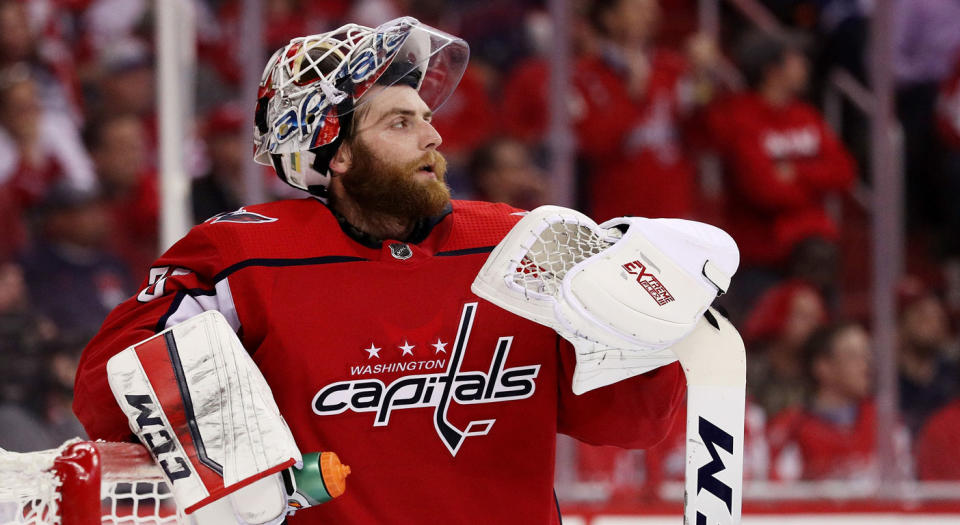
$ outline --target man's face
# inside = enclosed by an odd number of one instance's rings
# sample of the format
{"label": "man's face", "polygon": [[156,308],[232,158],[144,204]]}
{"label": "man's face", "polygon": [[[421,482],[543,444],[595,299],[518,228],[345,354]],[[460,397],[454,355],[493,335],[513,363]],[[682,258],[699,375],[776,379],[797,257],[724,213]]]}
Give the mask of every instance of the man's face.
{"label": "man's face", "polygon": [[831,342],[832,348],[830,354],[823,358],[820,381],[829,384],[835,389],[851,400],[858,400],[866,398],[872,392],[873,380],[873,356],[869,334],[864,329],[856,325],[852,325],[840,331]]}
{"label": "man's face", "polygon": [[519,208],[531,209],[538,206],[545,200],[547,189],[542,172],[534,163],[528,150],[522,143],[510,139],[500,143],[490,151],[493,160],[489,169],[482,173],[477,174],[478,178],[475,183],[485,198],[495,202],[503,202]]}
{"label": "man's face", "polygon": [[655,33],[661,17],[661,12],[658,0],[622,0],[608,11],[604,17],[607,28],[614,40],[621,44],[630,46],[647,44],[651,40]]}
{"label": "man's face", "polygon": [[942,303],[935,295],[930,294],[909,305],[901,316],[901,337],[911,346],[911,350],[926,358],[934,357],[949,340],[949,320],[945,309]]}
{"label": "man's face", "polygon": [[218,175],[230,177],[235,175],[242,178],[242,168],[249,155],[248,138],[246,133],[233,131],[219,133],[208,140],[207,146],[214,172]]}
{"label": "man's face", "polygon": [[103,135],[99,141],[99,146],[93,151],[93,155],[99,175],[104,183],[115,187],[128,188],[137,183],[141,174],[144,169],[147,156],[147,147],[142,124],[135,116],[118,117],[109,123],[99,132]]}
{"label": "man's face", "polygon": [[809,62],[804,54],[798,51],[791,51],[786,54],[780,67],[780,71],[787,86],[794,95],[801,95],[806,91],[809,80]]}
{"label": "man's face", "polygon": [[33,36],[30,31],[28,15],[25,5],[17,2],[1,2],[0,7],[0,57],[3,61],[12,62],[26,59],[30,55],[33,44]]}
{"label": "man's face", "polygon": [[111,230],[110,217],[105,205],[99,201],[95,201],[76,206],[62,209],[53,212],[47,219],[45,230],[47,237],[52,240],[89,248],[101,248],[107,240]]}
{"label": "man's face", "polygon": [[365,107],[355,115],[357,130],[355,137],[340,148],[347,148],[347,164],[340,176],[346,192],[364,209],[404,218],[417,218],[439,214],[449,202],[450,192],[444,181],[446,162],[437,149],[442,139],[431,124],[432,113],[413,88],[406,86],[390,86],[370,93],[371,98]]}
{"label": "man's face", "polygon": [[872,388],[873,357],[870,339],[866,331],[858,326],[854,326],[838,335],[834,344],[834,358],[841,380],[846,392],[851,398],[858,399],[866,398],[871,392]]}
{"label": "man's face", "polygon": [[0,101],[0,125],[4,126],[18,141],[31,142],[37,140],[38,136],[39,117],[42,110],[36,91],[36,87],[32,81],[24,81],[16,84],[7,89]]}
{"label": "man's face", "polygon": [[117,112],[144,115],[153,110],[155,101],[154,94],[155,79],[153,70],[147,65],[141,65],[131,69],[106,75],[101,82],[100,88],[103,93],[104,100],[109,101],[110,107]]}
{"label": "man's face", "polygon": [[785,325],[783,337],[791,348],[799,349],[813,331],[823,324],[823,320],[826,316],[822,302],[818,295],[813,290],[801,289],[794,296],[791,301],[791,307]]}
{"label": "man's face", "polygon": [[0,263],[0,312],[4,313],[6,312],[15,311],[27,302],[27,291],[22,269],[18,264],[11,262]]}

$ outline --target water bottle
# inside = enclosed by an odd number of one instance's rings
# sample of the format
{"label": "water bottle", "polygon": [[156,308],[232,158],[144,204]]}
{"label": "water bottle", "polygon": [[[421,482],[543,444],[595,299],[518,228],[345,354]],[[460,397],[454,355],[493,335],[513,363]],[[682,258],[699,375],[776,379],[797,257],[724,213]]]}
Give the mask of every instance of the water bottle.
{"label": "water bottle", "polygon": [[292,486],[288,488],[288,510],[293,511],[325,503],[343,494],[345,490],[345,480],[351,471],[349,466],[342,464],[336,454],[332,452],[314,452],[303,454],[303,469],[292,468],[288,470],[292,475],[292,482]]}

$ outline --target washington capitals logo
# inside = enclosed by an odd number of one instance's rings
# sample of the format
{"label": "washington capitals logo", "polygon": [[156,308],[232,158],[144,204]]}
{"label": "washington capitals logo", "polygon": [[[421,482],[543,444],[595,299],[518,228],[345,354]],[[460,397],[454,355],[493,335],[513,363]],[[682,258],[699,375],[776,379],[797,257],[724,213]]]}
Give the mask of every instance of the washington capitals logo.
{"label": "washington capitals logo", "polygon": [[476,315],[477,303],[466,303],[463,308],[454,346],[446,372],[404,376],[388,384],[376,379],[342,381],[327,385],[319,390],[313,398],[313,413],[323,416],[339,414],[347,411],[374,413],[373,427],[388,426],[391,412],[404,409],[432,408],[434,429],[450,453],[455,456],[467,437],[487,435],[496,421],[492,419],[470,421],[464,426],[457,426],[448,419],[448,412],[453,405],[504,402],[526,399],[534,395],[540,364],[508,368],[506,366],[513,337],[499,337],[488,371],[461,371],[461,366]]}
{"label": "washington capitals logo", "polygon": [[220,223],[224,222],[239,223],[266,223],[278,221],[276,218],[269,217],[256,213],[248,211],[242,207],[235,211],[222,213],[207,220],[210,223]]}

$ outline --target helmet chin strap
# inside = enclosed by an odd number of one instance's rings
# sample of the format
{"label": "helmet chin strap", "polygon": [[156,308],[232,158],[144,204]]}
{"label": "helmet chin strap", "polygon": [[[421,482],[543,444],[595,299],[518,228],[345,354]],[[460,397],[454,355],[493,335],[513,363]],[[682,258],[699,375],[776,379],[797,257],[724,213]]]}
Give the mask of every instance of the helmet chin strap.
{"label": "helmet chin strap", "polygon": [[317,177],[322,183],[308,185],[307,191],[318,198],[326,204],[328,202],[330,191],[330,185],[333,175],[329,167],[330,160],[340,146],[342,139],[338,138],[332,143],[314,150],[314,159],[309,168],[315,172]]}

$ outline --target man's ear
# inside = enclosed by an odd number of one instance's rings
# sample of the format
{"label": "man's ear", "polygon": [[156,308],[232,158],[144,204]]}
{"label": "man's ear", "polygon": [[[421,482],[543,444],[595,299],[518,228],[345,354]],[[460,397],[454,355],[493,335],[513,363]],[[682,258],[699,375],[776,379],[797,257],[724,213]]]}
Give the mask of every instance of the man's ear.
{"label": "man's ear", "polygon": [[330,161],[329,166],[331,172],[334,176],[341,175],[349,170],[352,164],[352,152],[349,144],[344,140],[339,146],[336,152]]}

